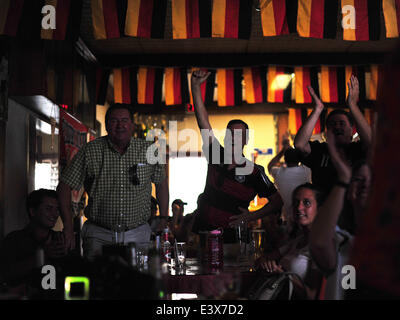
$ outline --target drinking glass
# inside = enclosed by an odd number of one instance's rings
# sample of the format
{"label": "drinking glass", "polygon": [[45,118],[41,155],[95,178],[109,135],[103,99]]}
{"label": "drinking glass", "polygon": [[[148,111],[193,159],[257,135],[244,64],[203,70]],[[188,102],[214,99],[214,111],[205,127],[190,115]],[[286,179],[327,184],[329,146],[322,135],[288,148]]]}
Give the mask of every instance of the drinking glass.
{"label": "drinking glass", "polygon": [[125,232],[125,226],[122,224],[114,224],[112,228],[112,243],[115,245],[122,245],[124,244]]}
{"label": "drinking glass", "polygon": [[247,238],[247,226],[243,221],[238,225],[236,227],[236,236],[240,246],[240,253],[241,255],[245,255],[246,254]]}
{"label": "drinking glass", "polygon": [[137,242],[135,243],[136,253],[136,265],[138,269],[140,272],[144,272],[148,271],[148,253],[150,245],[150,242]]}
{"label": "drinking glass", "polygon": [[181,270],[184,269],[185,265],[186,257],[186,243],[184,242],[177,242],[175,248],[176,261],[175,263],[177,267]]}

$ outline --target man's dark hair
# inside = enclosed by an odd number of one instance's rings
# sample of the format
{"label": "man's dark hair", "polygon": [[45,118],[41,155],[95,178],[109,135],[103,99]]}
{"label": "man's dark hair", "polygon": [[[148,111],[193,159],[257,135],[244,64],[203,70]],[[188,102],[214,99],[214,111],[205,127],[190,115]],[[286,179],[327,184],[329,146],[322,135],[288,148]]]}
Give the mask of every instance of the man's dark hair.
{"label": "man's dark hair", "polygon": [[29,217],[30,217],[29,209],[36,209],[40,206],[42,202],[45,197],[53,198],[57,200],[58,200],[58,195],[56,191],[47,189],[40,189],[32,192],[28,195],[26,203],[26,207]]}
{"label": "man's dark hair", "polygon": [[111,113],[115,110],[120,109],[124,109],[128,111],[129,113],[130,118],[132,122],[134,121],[133,117],[133,113],[131,105],[127,104],[117,103],[113,103],[115,104],[109,105],[111,106],[107,109],[105,117],[105,122],[107,123],[109,119]]}
{"label": "man's dark hair", "polygon": [[326,123],[325,121],[326,126],[328,125],[329,121],[332,116],[340,114],[341,115],[345,115],[348,119],[349,122],[352,127],[354,123],[354,122],[353,118],[350,113],[342,109],[336,109],[334,110],[328,114],[327,118],[326,119]]}
{"label": "man's dark hair", "polygon": [[284,156],[285,161],[288,165],[290,162],[290,164],[294,163],[298,164],[299,161],[300,163],[301,156],[300,151],[291,147],[285,151]]}
{"label": "man's dark hair", "polygon": [[243,120],[237,119],[233,119],[232,121],[231,119],[227,125],[227,128],[229,128],[234,125],[236,124],[240,124],[244,126],[247,131],[249,128],[247,124],[247,122],[246,124]]}

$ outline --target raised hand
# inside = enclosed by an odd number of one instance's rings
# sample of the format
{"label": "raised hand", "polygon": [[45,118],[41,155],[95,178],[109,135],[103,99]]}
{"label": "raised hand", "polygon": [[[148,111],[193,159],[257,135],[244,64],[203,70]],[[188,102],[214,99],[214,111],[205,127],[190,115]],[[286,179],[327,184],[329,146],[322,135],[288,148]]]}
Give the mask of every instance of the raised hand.
{"label": "raised hand", "polygon": [[316,94],[311,86],[307,86],[307,88],[313,100],[314,104],[314,108],[320,111],[322,111],[324,109],[324,105],[320,99]]}
{"label": "raised hand", "polygon": [[358,105],[357,104],[359,99],[359,82],[357,78],[353,75],[352,75],[349,82],[347,83],[348,85],[349,91],[347,100],[347,104],[350,106]]}
{"label": "raised hand", "polygon": [[191,78],[191,86],[199,86],[205,81],[211,73],[201,70],[197,70],[193,72]]}

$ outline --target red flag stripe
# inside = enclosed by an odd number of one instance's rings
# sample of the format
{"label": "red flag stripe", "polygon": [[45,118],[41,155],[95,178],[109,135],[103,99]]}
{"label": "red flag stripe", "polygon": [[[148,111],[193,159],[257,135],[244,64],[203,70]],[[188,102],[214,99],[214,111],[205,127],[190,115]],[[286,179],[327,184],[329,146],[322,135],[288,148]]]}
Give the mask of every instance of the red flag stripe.
{"label": "red flag stripe", "polygon": [[174,98],[174,103],[177,105],[182,103],[181,90],[181,84],[180,69],[178,68],[174,68],[173,84]]}
{"label": "red flag stripe", "polygon": [[199,14],[199,5],[198,0],[186,0],[186,22],[187,34],[187,38],[199,38],[200,36]]}
{"label": "red flag stripe", "polygon": [[118,21],[118,15],[115,0],[103,0],[102,5],[103,3],[103,9],[104,21],[107,38],[108,39],[114,38],[118,38],[120,37]]}
{"label": "red flag stripe", "polygon": [[262,86],[259,69],[257,68],[251,68],[252,74],[253,86],[255,101],[256,103],[260,103],[263,102],[262,90]]}
{"label": "red flag stripe", "polygon": [[356,15],[356,27],[355,31],[356,35],[356,40],[359,41],[365,40],[369,40],[368,14],[368,7],[367,0],[354,0],[354,4]]}
{"label": "red flag stripe", "polygon": [[131,104],[130,85],[130,69],[128,68],[124,68],[121,70],[122,84],[122,95],[123,103]]}
{"label": "red flag stripe", "polygon": [[[283,90],[281,89],[275,89],[275,102],[278,102],[282,103],[283,101]],[[284,68],[282,67],[276,67],[276,72],[275,77],[276,79],[279,75],[283,75],[284,73]]]}
{"label": "red flag stripe", "polygon": [[337,72],[336,67],[329,67],[329,83],[330,101],[328,102],[338,102],[337,80]]}
{"label": "red flag stripe", "polygon": [[281,0],[273,0],[273,6],[275,22],[275,30],[277,35],[286,34],[288,33],[287,26],[287,24],[285,20],[286,18],[286,2]]}
{"label": "red flag stripe", "polygon": [[56,40],[65,40],[68,23],[69,17],[71,13],[70,14],[71,0],[58,0],[57,3],[56,14],[57,12],[56,21],[56,28],[53,32],[53,39]]}
{"label": "red flag stripe", "polygon": [[310,71],[308,67],[304,67],[302,68],[303,70],[303,93],[304,103],[311,103],[312,101],[311,95],[309,93],[307,86],[311,85],[310,76]]}
{"label": "red flag stripe", "polygon": [[16,36],[22,13],[23,6],[24,4],[24,0],[12,0],[11,2],[10,0],[10,5],[8,11],[7,20],[4,27],[4,34],[10,36]]}
{"label": "red flag stripe", "polygon": [[153,0],[141,0],[140,2],[140,6],[138,22],[138,30],[137,35],[138,37],[149,38],[151,37],[151,30],[153,11],[154,4]]}
{"label": "red flag stripe", "polygon": [[323,38],[324,30],[324,0],[311,0],[312,2],[311,8],[310,27],[310,37],[319,38]]}
{"label": "red flag stripe", "polygon": [[234,84],[234,71],[229,69],[230,70],[226,70],[226,93],[225,91],[226,98],[226,102],[227,106],[233,106],[235,102],[234,99],[234,89],[235,91]]}
{"label": "red flag stripe", "polygon": [[296,119],[296,134],[297,132],[300,128],[302,125],[302,116],[301,109],[295,109]]}
{"label": "red flag stripe", "polygon": [[228,38],[238,38],[239,18],[239,1],[241,0],[226,0],[225,19],[225,37]]}

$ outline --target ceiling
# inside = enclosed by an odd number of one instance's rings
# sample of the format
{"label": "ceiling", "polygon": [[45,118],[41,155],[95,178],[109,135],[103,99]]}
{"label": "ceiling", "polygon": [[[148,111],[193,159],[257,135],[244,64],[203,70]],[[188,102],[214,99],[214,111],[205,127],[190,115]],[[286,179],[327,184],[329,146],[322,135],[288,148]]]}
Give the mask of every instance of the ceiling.
{"label": "ceiling", "polygon": [[[224,67],[274,63],[279,64],[318,64],[323,63],[332,64],[381,63],[384,55],[392,50],[398,40],[385,38],[385,31],[382,27],[380,41],[353,42],[340,40],[341,34],[338,26],[337,39],[322,39],[302,38],[294,34],[275,37],[262,37],[260,16],[253,7],[253,15],[251,36],[249,40],[208,38],[179,40],[172,40],[171,1],[168,2],[164,39],[144,39],[129,37],[105,40],[94,40],[93,35],[90,4],[90,0],[83,0],[83,7],[81,33],[82,38],[87,47],[102,65],[112,67],[134,65],[156,65],[165,66],[194,65],[215,67],[219,66]],[[380,26],[384,26],[382,14]]]}

